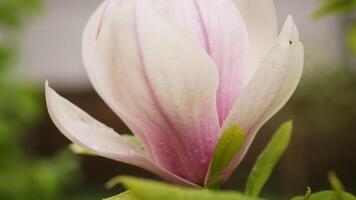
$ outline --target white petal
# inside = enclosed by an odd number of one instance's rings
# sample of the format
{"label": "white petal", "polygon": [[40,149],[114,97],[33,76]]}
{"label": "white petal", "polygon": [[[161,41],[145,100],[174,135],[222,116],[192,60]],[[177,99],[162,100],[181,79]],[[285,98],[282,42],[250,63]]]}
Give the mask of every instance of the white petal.
{"label": "white petal", "polygon": [[249,66],[246,70],[247,76],[247,82],[250,80],[260,64],[260,63],[272,47],[278,35],[278,30],[277,19],[273,0],[235,0],[240,11],[243,17],[249,34],[252,54],[251,62]]}
{"label": "white petal", "polygon": [[263,124],[282,108],[289,99],[295,90],[300,80],[303,68],[303,61],[304,53],[303,46],[298,40],[298,31],[291,17],[289,17],[286,22],[277,42],[262,63],[255,75],[245,89],[231,111],[227,118],[224,128],[230,127],[233,124],[237,124],[243,128],[247,135],[246,141],[238,154],[230,166],[225,170],[225,176],[228,177],[240,162],[251,144],[256,134]]}
{"label": "white petal", "polygon": [[46,97],[47,107],[51,118],[60,131],[69,139],[74,143],[89,150],[94,154],[143,168],[161,177],[166,180],[179,184],[190,185],[195,185],[182,179],[154,164],[141,149],[123,138],[112,129],[99,122],[64,98],[60,96],[46,84]]}
{"label": "white petal", "polygon": [[149,154],[161,166],[181,176],[197,183],[203,181],[219,131],[219,124],[216,106],[216,93],[218,85],[218,75],[217,68],[212,60],[193,37],[175,24],[160,17],[149,6],[147,1],[129,0],[131,1],[114,1],[97,38],[97,28],[101,14],[95,14],[89,23],[84,34],[83,53],[86,70],[96,90],[105,101],[128,126],[134,134],[140,138]]}
{"label": "white petal", "polygon": [[245,79],[245,68],[247,65],[250,51],[248,34],[242,16],[232,0],[153,0],[158,11],[164,15],[167,19],[171,19],[188,32],[193,34],[205,50],[215,62],[219,72],[219,86],[217,94],[217,105],[220,124],[222,124],[229,111],[238,97],[244,85]]}

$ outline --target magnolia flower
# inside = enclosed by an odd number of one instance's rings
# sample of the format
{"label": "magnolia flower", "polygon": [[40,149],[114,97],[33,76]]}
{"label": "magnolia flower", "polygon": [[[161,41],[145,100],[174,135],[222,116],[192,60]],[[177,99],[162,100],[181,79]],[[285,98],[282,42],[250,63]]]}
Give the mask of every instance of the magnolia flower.
{"label": "magnolia flower", "polygon": [[283,106],[293,93],[301,77],[303,61],[303,47],[298,38],[298,31],[291,17],[287,19],[281,32],[278,36],[273,0],[186,0],[106,0],[95,12],[86,26],[83,39],[83,56],[85,68],[95,89],[111,109],[121,118],[140,141],[144,148],[140,148],[90,116],[46,86],[46,97],[49,114],[56,125],[66,137],[76,144],[98,155],[143,168],[173,183],[197,186],[203,186],[206,178],[214,149],[223,131],[233,125],[237,125],[243,129],[246,135],[245,143],[230,164],[223,171],[221,179],[226,180],[241,161],[259,129],[270,118]]}

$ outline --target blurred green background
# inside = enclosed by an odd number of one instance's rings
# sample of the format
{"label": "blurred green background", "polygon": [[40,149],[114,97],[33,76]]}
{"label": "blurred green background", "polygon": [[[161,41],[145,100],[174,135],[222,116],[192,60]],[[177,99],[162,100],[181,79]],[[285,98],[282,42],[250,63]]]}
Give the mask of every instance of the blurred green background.
{"label": "blurred green background", "polygon": [[[113,176],[125,174],[155,178],[152,175],[134,167],[97,157],[84,157],[73,154],[67,150],[68,141],[62,136],[49,119],[45,109],[43,93],[43,81],[48,79],[60,93],[91,114],[120,132],[124,133],[129,131],[95,93],[88,83],[80,62],[80,40],[81,32],[87,19],[100,2],[99,0],[0,0],[0,159],[0,200],[50,200],[63,199],[84,200],[99,199],[117,194],[121,189],[106,190],[103,185]],[[335,170],[349,191],[356,194],[356,108],[356,27],[356,0],[277,0],[277,7],[282,22],[286,15],[292,12],[301,31],[301,35],[306,47],[306,69],[301,83],[292,99],[282,111],[264,126],[244,161],[224,187],[228,189],[242,189],[253,162],[279,124],[291,118],[295,121],[294,137],[291,145],[276,169],[264,192],[266,197],[279,198],[283,199],[304,193],[308,185],[315,191],[329,188],[326,176],[329,170]]]}

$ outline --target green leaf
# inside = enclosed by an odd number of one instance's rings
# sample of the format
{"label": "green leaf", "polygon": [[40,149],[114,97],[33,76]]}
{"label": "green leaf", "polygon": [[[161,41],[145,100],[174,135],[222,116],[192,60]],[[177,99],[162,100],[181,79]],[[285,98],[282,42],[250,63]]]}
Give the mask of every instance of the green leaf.
{"label": "green leaf", "polygon": [[240,193],[236,192],[232,192],[226,191],[222,192],[214,191],[206,189],[188,188],[181,187],[170,185],[160,182],[141,179],[129,177],[122,177],[121,180],[125,187],[139,200],[257,200],[257,198],[247,197]]}
{"label": "green leaf", "polygon": [[267,146],[260,155],[257,159],[253,168],[248,178],[247,183],[245,189],[245,194],[253,197],[257,197],[263,188],[263,187],[269,178],[275,166],[288,146],[290,141],[293,126],[291,120],[281,125],[280,127],[274,135]]}
{"label": "green leaf", "polygon": [[215,149],[213,154],[213,158],[211,162],[209,170],[210,172],[210,177],[206,185],[209,187],[213,187],[219,184],[220,180],[219,174],[228,166],[235,156],[240,149],[242,144],[243,144],[245,137],[244,131],[239,127],[237,125],[233,125],[233,126],[225,130],[220,138],[218,143]]}
{"label": "green leaf", "polygon": [[352,24],[352,26],[351,24],[347,31],[347,38],[346,36],[347,41],[347,45],[351,51],[351,52],[355,57],[356,53],[356,24]]}
{"label": "green leaf", "polygon": [[[337,192],[333,191],[323,191],[315,193],[310,196],[309,200],[339,200]],[[352,195],[348,193],[344,192],[343,191],[342,196],[343,200],[355,200],[356,198]],[[300,197],[295,197],[290,200],[303,200],[306,198],[303,196],[298,196]]]}
{"label": "green leaf", "polygon": [[105,199],[103,200],[137,200],[131,193],[130,191],[125,191],[127,192],[124,192],[116,196]]}
{"label": "green leaf", "polygon": [[335,172],[330,172],[328,175],[328,177],[330,184],[335,191],[337,191],[341,192],[345,191],[344,187],[342,183],[338,177],[337,176]]}
{"label": "green leaf", "polygon": [[321,8],[317,11],[314,13],[314,17],[318,18],[320,17],[334,13],[341,14],[352,12],[356,7],[356,1],[354,0],[323,0],[322,3],[323,4]]}
{"label": "green leaf", "polygon": [[329,182],[331,186],[337,194],[338,200],[344,200],[343,196],[342,195],[342,194],[345,190],[343,185],[342,183],[337,176],[335,172],[330,172],[328,175]]}
{"label": "green leaf", "polygon": [[[356,197],[351,194],[344,192],[344,187],[340,180],[339,180],[337,176],[334,172],[330,172],[328,176],[330,184],[334,190],[335,191],[324,191],[313,194],[307,199],[310,200],[356,200]],[[295,197],[290,200],[306,200],[305,197],[299,196],[300,197]]]}

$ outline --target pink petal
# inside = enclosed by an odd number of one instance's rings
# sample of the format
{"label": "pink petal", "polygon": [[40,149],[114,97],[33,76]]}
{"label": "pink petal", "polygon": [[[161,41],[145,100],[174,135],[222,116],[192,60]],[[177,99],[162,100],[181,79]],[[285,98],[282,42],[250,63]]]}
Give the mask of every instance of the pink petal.
{"label": "pink petal", "polygon": [[96,90],[107,103],[142,141],[149,154],[157,164],[178,175],[197,184],[202,184],[205,176],[218,135],[219,124],[216,108],[216,93],[218,85],[218,74],[214,63],[193,38],[174,24],[162,19],[154,12],[150,8],[147,1],[129,0],[131,1],[113,1],[97,38],[97,32],[103,5],[92,17],[84,33],[83,50],[84,63],[88,74]]}
{"label": "pink petal", "polygon": [[202,46],[215,62],[218,68],[219,74],[219,86],[217,96],[217,106],[221,125],[229,111],[238,97],[244,84],[244,68],[247,64],[249,48],[249,39],[245,25],[239,11],[231,0],[153,0],[156,6],[156,10],[174,21],[187,31],[193,34]]}
{"label": "pink petal", "polygon": [[245,89],[229,114],[223,127],[224,129],[233,125],[237,124],[244,129],[247,135],[245,142],[240,151],[230,165],[224,172],[224,178],[227,179],[242,160],[254,138],[256,134],[263,124],[282,108],[289,99],[295,90],[300,80],[303,68],[303,45],[299,42],[298,35],[298,30],[290,16],[286,22],[277,42],[262,63],[258,70]]}
{"label": "pink petal", "polygon": [[175,175],[153,163],[142,150],[123,138],[112,129],[99,122],[64,98],[60,96],[46,84],[46,100],[49,113],[53,121],[61,132],[74,143],[83,147],[98,155],[129,164],[145,169],[159,176],[168,181],[179,184],[194,186],[196,185]]}
{"label": "pink petal", "polygon": [[278,30],[276,13],[274,4],[274,0],[233,0],[236,2],[239,9],[245,22],[250,39],[251,51],[252,51],[250,63],[248,67],[246,67],[246,84],[253,76],[261,62],[273,46],[278,35]]}

